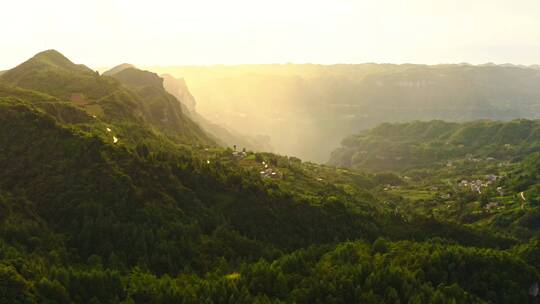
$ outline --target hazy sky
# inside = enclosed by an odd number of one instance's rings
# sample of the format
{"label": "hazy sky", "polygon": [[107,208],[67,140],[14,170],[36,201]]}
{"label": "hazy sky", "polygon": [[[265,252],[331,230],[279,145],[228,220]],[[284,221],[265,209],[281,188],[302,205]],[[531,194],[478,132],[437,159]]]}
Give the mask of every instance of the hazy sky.
{"label": "hazy sky", "polygon": [[526,64],[540,63],[540,0],[534,0],[349,0],[267,0],[143,0],[19,0],[3,2],[0,12],[0,35],[2,43],[0,51],[0,69],[9,68],[42,50],[55,48],[77,63],[84,63],[95,68],[127,62],[143,65],[169,65],[259,63],[355,63],[370,62],[415,63],[508,62]]}

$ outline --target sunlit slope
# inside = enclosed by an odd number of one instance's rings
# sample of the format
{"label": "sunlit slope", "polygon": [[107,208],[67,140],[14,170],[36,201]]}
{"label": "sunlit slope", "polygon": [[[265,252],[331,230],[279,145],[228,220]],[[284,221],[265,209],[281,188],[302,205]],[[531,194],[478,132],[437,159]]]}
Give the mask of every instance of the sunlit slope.
{"label": "sunlit slope", "polygon": [[118,89],[118,84],[110,78],[106,78],[100,77],[98,73],[83,65],[75,64],[55,50],[48,50],[39,53],[23,63],[12,69],[5,72],[1,77],[3,81],[9,84],[23,88],[44,92],[59,98],[68,100],[72,98],[74,94],[83,94],[90,99],[99,99],[113,91]]}
{"label": "sunlit slope", "polygon": [[161,75],[165,89],[179,100],[181,100],[183,105],[185,106],[185,112],[207,132],[213,135],[222,145],[230,147],[236,146],[239,150],[247,149],[253,151],[262,151],[271,152],[273,149],[270,143],[270,139],[267,135],[259,134],[253,135],[252,132],[243,132],[233,131],[223,126],[211,121],[199,113],[196,106],[196,101],[186,84],[185,80],[181,78],[176,78],[168,74]]}
{"label": "sunlit slope", "polygon": [[514,160],[540,150],[540,122],[536,120],[516,120],[504,122],[484,120],[461,123],[454,123],[435,120],[433,121],[416,121],[408,123],[382,124],[376,127],[348,137],[343,140],[342,146],[334,151],[330,160],[331,165],[374,171],[399,171],[418,168],[430,168],[444,166],[449,162],[462,159],[473,158],[484,159],[488,158],[498,162]]}
{"label": "sunlit slope", "polygon": [[135,66],[131,64],[125,63],[118,65],[104,72],[103,73],[104,76],[111,76],[125,69],[130,68],[135,68]]}
{"label": "sunlit slope", "polygon": [[135,93],[138,99],[142,101],[140,104],[144,112],[146,120],[152,125],[158,127],[166,133],[179,138],[184,142],[189,142],[190,137],[197,142],[209,144],[215,143],[215,140],[205,133],[203,129],[193,121],[185,111],[180,101],[166,91],[163,86],[163,79],[153,73],[133,68],[128,68],[110,76],[116,79],[131,91]]}
{"label": "sunlit slope", "polygon": [[197,107],[200,113],[212,121],[238,131],[268,134],[277,152],[293,155],[322,162],[327,161],[331,151],[338,146],[342,138],[383,122],[397,122],[438,119],[458,121],[486,118],[500,119],[535,118],[540,114],[540,89],[537,84],[540,79],[540,71],[532,68],[508,66],[437,65],[433,66],[421,65],[362,64],[358,65],[291,65],[263,65],[154,68],[159,73],[167,72],[185,79],[198,102]]}
{"label": "sunlit slope", "polygon": [[539,180],[540,120],[523,120],[502,121],[476,121],[464,123],[452,123],[441,121],[384,124],[345,139],[341,147],[332,153],[331,164],[343,167],[350,167],[370,172],[395,171],[402,179],[388,179],[385,186],[379,188],[380,192],[398,201],[395,206],[405,213],[418,213],[477,227],[481,227],[511,235],[524,240],[538,234],[540,227],[540,193],[538,185]]}
{"label": "sunlit slope", "polygon": [[126,77],[122,78],[123,82],[108,76],[103,76],[82,65],[75,64],[55,50],[49,50],[37,54],[27,61],[1,75],[0,81],[6,88],[17,87],[55,97],[60,101],[67,102],[77,107],[96,119],[112,122],[121,122],[131,124],[147,125],[182,143],[215,144],[214,140],[209,136],[181,110],[181,104],[177,99],[166,92],[162,84],[162,79],[151,73],[133,69],[131,73],[125,73]]}

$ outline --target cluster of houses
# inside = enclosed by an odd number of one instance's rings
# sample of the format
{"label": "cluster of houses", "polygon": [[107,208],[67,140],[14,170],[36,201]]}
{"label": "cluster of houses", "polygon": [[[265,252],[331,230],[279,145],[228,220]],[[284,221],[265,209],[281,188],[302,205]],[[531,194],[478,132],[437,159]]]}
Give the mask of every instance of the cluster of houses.
{"label": "cluster of houses", "polygon": [[511,164],[510,161],[503,161],[505,162],[500,162],[498,163],[498,167],[502,167],[509,166]]}
{"label": "cluster of houses", "polygon": [[[449,161],[445,164],[448,169],[455,169],[459,163],[463,163],[461,162],[466,161],[477,163],[484,161],[489,162],[496,162],[497,160],[496,158],[492,157],[480,158],[476,158],[471,154],[467,154],[463,160],[459,160]],[[498,167],[504,167],[510,165],[510,161],[500,161],[497,163]]]}
{"label": "cluster of houses", "polygon": [[491,162],[496,161],[496,158],[492,157],[487,157],[484,159],[476,158],[471,155],[473,154],[467,154],[466,157],[467,160],[474,162],[482,162],[480,161],[484,160],[488,162]]}
{"label": "cluster of houses", "polygon": [[[264,168],[259,172],[261,177],[264,178],[271,178],[273,179],[282,178],[282,174],[276,169],[269,166],[269,164],[262,160],[261,164],[262,164]],[[243,147],[242,151],[237,151],[237,146],[233,144],[233,150],[232,155],[234,158],[241,159],[247,156],[248,154],[245,147],[244,149]]]}
{"label": "cluster of houses", "polygon": [[386,191],[393,190],[397,190],[401,188],[400,186],[392,185],[385,185],[384,189],[382,190]]}
{"label": "cluster of houses", "polygon": [[275,179],[280,178],[282,177],[281,173],[275,169],[271,168],[265,161],[262,161],[262,165],[264,166],[264,169],[260,171],[260,173],[261,177],[266,178],[271,178]]}
{"label": "cluster of houses", "polygon": [[233,157],[238,158],[242,158],[247,156],[247,152],[245,151],[233,151],[232,154]]}
{"label": "cluster of houses", "polygon": [[232,156],[236,158],[242,158],[247,156],[246,148],[245,147],[241,150],[243,151],[237,151],[237,146],[235,145],[233,145],[233,149]]}
{"label": "cluster of houses", "polygon": [[[490,174],[491,175],[486,175],[486,177],[485,181],[483,181],[479,179],[471,181],[465,180],[460,181],[459,186],[464,187],[470,187],[471,191],[479,193],[479,194],[482,193],[482,189],[487,187],[492,184],[500,178],[500,177],[496,175]],[[498,192],[502,192],[502,187],[497,187]]]}

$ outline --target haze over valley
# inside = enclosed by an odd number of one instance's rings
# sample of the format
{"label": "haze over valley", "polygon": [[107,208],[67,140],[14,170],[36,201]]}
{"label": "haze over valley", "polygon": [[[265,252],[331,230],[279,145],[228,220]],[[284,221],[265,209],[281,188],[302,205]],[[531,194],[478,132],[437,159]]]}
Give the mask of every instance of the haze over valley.
{"label": "haze over valley", "polygon": [[477,119],[496,119],[535,118],[540,115],[540,88],[537,84],[540,79],[540,70],[533,66],[497,65],[493,64],[479,65],[462,64],[429,66],[425,65],[360,64],[344,65],[256,65],[232,66],[149,68],[159,73],[166,73],[184,78],[197,102],[197,110],[208,119],[241,133],[268,135],[276,152],[322,163],[329,159],[330,152],[337,148],[345,135],[350,135],[384,122],[399,122],[438,119],[453,121],[465,121]]}
{"label": "haze over valley", "polygon": [[100,304],[171,303],[245,304],[258,303],[478,304],[540,303],[540,65],[539,1],[397,1],[212,1],[125,1],[41,1],[25,0],[6,4],[0,19],[3,42],[0,64],[0,303]]}

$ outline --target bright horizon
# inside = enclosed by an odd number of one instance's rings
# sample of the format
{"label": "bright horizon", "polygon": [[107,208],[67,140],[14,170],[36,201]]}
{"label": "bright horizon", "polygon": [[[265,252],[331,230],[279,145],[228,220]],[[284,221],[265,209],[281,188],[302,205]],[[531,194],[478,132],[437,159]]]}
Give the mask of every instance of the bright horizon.
{"label": "bright horizon", "polygon": [[430,64],[466,62],[476,64],[489,62],[523,64],[528,65],[540,63],[540,1],[532,0],[507,1],[501,0],[453,1],[399,0],[367,1],[340,0],[328,1],[255,1],[239,0],[221,1],[201,0],[181,1],[165,0],[149,2],[124,0],[72,1],[64,0],[42,1],[24,0],[10,3],[10,9],[0,12],[0,25],[4,42],[0,59],[0,70],[11,68],[39,52],[48,49],[56,49],[77,63],[82,63],[96,69],[127,62],[140,66],[297,63],[332,64],[343,63],[415,63]]}

